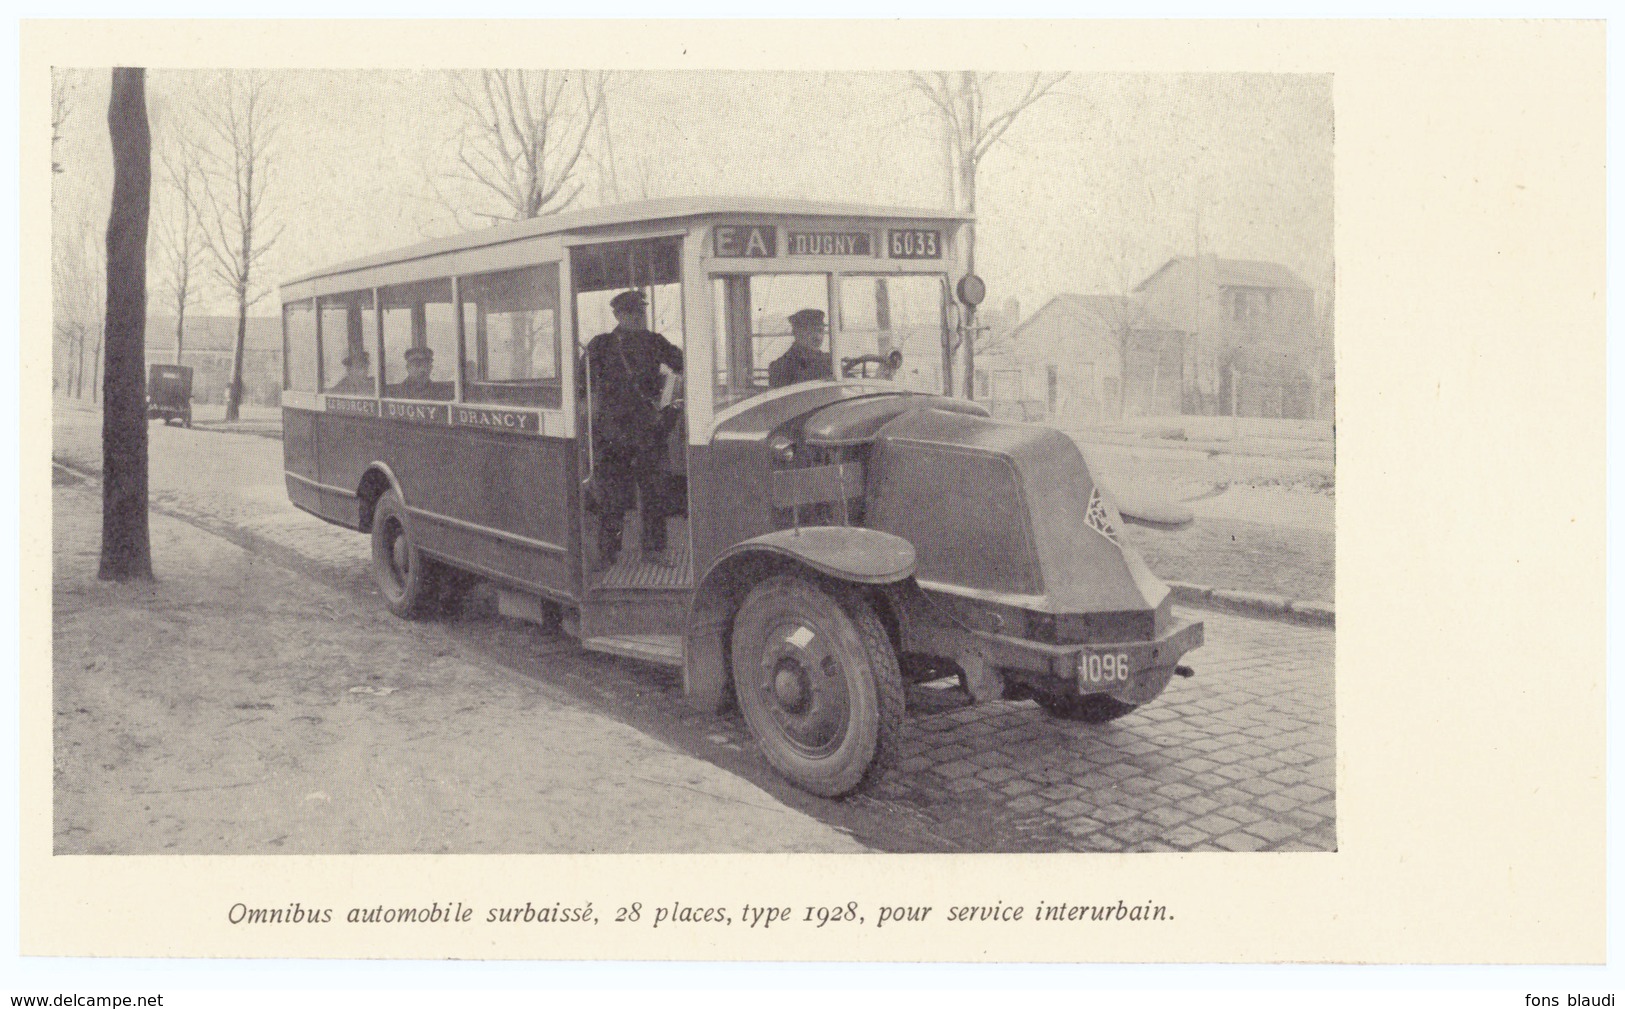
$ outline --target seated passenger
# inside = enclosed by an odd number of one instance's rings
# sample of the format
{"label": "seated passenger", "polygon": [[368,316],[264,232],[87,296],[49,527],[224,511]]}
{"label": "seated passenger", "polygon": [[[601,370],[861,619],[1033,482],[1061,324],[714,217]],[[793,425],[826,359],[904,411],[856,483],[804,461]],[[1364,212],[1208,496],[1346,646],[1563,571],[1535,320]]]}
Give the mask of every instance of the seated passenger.
{"label": "seated passenger", "polygon": [[769,388],[777,388],[802,382],[833,378],[831,354],[822,351],[825,329],[823,311],[809,308],[798,311],[789,317],[794,343],[784,354],[770,364],[768,371]]}
{"label": "seated passenger", "polygon": [[444,398],[430,379],[433,360],[433,351],[425,346],[414,346],[407,349],[404,354],[407,372],[406,380],[394,388],[394,393],[402,398],[415,399],[435,399]]}
{"label": "seated passenger", "polygon": [[351,348],[343,361],[345,375],[326,391],[332,393],[373,395],[375,391],[375,383],[370,371],[370,357],[364,349]]}

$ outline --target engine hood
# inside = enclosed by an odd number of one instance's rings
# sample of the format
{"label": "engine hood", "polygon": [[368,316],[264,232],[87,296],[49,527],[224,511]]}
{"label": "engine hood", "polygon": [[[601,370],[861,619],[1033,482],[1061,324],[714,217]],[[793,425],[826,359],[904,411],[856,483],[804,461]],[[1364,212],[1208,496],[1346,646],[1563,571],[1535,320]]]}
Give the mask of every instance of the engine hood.
{"label": "engine hood", "polygon": [[914,393],[898,393],[846,400],[818,409],[803,420],[802,430],[805,443],[823,447],[845,447],[859,445],[872,441],[883,427],[902,415],[920,410],[931,409],[982,417],[989,416],[987,409],[975,403],[945,397]]}
{"label": "engine hood", "polygon": [[1109,497],[1100,491],[1074,441],[1054,429],[999,421],[955,411],[930,408],[900,413],[876,429],[871,450],[866,525],[903,537],[916,546],[918,579],[929,587],[998,596],[1025,607],[1053,613],[1123,612],[1157,609],[1169,591],[1149,570],[1137,553],[1121,540],[1122,519]]}

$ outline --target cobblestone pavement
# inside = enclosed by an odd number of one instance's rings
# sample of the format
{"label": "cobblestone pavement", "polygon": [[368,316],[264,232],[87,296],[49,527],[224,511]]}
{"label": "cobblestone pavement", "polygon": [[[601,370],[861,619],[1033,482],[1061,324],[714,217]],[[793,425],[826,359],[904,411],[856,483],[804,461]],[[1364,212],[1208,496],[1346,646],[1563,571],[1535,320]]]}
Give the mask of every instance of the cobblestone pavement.
{"label": "cobblestone pavement", "polygon": [[[1334,630],[1205,611],[1184,611],[1206,621],[1206,645],[1187,656],[1196,678],[1174,680],[1162,697],[1112,724],[1093,726],[1051,719],[1029,701],[970,706],[948,682],[912,687],[900,761],[863,793],[838,803],[803,795],[777,779],[759,756],[738,716],[697,713],[683,704],[676,672],[584,652],[529,625],[499,618],[477,606],[438,629],[490,649],[521,675],[541,678],[657,737],[746,777],[797,808],[852,830],[866,845],[892,850],[1048,851],[1335,850]],[[379,605],[370,577],[367,537],[322,523],[287,504],[281,478],[281,444],[268,439],[152,426],[151,477],[153,507],[189,520],[355,593],[359,605]],[[59,409],[54,422],[53,457],[81,469],[100,469],[99,415]]]}

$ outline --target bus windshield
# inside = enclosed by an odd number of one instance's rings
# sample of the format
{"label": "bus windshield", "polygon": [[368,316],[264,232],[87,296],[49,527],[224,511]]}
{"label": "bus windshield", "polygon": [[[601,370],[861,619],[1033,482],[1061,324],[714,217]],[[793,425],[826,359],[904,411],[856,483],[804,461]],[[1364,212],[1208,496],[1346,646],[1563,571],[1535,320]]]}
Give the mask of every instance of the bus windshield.
{"label": "bus windshield", "polygon": [[[716,340],[714,406],[719,409],[779,385],[834,377],[824,327],[830,311],[830,275],[819,273],[756,273],[715,276],[713,296]],[[796,349],[791,317],[810,311],[818,313],[816,322],[806,315],[800,325],[809,330],[800,349]],[[818,333],[809,332],[816,325]]]}
{"label": "bus windshield", "polygon": [[[883,376],[912,391],[941,393],[940,371],[941,341],[945,325],[945,280],[935,274],[844,275],[840,277],[839,331],[834,335],[842,377]],[[901,364],[892,371],[893,351],[902,353]]]}

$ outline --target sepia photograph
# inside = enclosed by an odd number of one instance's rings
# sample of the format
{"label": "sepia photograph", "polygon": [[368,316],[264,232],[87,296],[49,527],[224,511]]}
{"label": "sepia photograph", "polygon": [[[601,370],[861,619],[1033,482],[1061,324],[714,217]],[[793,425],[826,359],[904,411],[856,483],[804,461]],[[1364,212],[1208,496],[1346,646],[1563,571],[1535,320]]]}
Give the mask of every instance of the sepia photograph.
{"label": "sepia photograph", "polygon": [[19,947],[23,958],[345,961],[360,971],[451,960],[610,964],[957,965],[1593,964],[1606,961],[1603,97],[1602,27],[1582,22],[403,21],[33,22],[25,26],[22,84]]}
{"label": "sepia photograph", "polygon": [[[659,72],[492,68],[461,71],[54,69],[52,79],[54,849],[64,854],[1335,851],[1332,78],[1325,74]],[[101,240],[108,217],[131,236],[117,261]]]}

